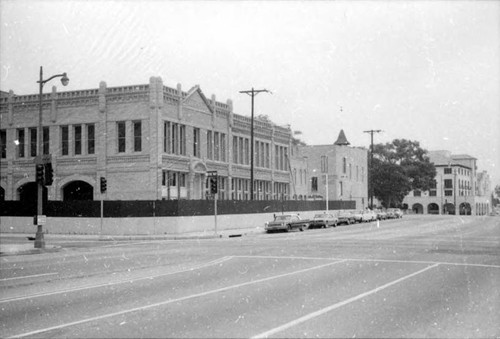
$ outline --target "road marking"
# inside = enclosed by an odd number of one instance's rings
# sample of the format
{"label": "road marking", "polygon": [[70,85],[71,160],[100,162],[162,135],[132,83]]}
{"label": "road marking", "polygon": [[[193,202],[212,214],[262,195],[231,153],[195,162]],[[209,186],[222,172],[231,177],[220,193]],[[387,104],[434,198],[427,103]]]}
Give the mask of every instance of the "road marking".
{"label": "road marking", "polygon": [[424,261],[419,261],[388,259],[368,259],[348,258],[308,257],[298,257],[276,256],[261,256],[257,255],[255,256],[234,256],[234,258],[251,258],[274,259],[289,259],[312,260],[342,260],[346,261],[367,262],[378,262],[395,263],[418,264],[423,264],[432,265],[436,264],[440,265],[459,266],[481,267],[484,268],[500,268],[500,265],[477,264],[471,263],[460,263],[446,262]]}
{"label": "road marking", "polygon": [[169,304],[205,296],[222,292],[242,287],[267,281],[281,278],[296,274],[304,273],[309,271],[323,268],[344,262],[344,260],[335,262],[324,264],[304,269],[264,278],[221,288],[174,299],[167,300],[162,302],[134,308],[117,312],[89,318],[73,322],[50,327],[12,336],[8,338],[17,338],[29,336],[67,327],[78,325],[89,322],[117,316],[125,314],[149,309]]}
{"label": "road marking", "polygon": [[4,281],[20,279],[25,279],[37,277],[52,275],[57,275],[58,273],[56,272],[54,273],[48,273],[35,275],[25,276],[18,277],[6,278],[0,279],[0,281]]}
{"label": "road marking", "polygon": [[8,298],[4,299],[0,299],[0,303],[3,303],[17,301],[60,294],[74,292],[83,290],[110,286],[125,283],[129,283],[142,280],[147,280],[169,275],[190,271],[202,268],[219,264],[231,259],[233,257],[227,256],[228,257],[223,257],[204,264],[192,267],[187,269],[153,275],[137,278],[129,278],[113,282],[106,283],[93,285],[88,285],[75,288],[60,290],[51,292],[41,293],[17,297]]}
{"label": "road marking", "polygon": [[439,264],[434,264],[423,269],[388,283],[366,292],[327,307],[299,318],[275,328],[252,337],[252,338],[266,338],[272,335],[283,331],[287,329],[317,317],[333,310],[341,307],[378,292],[412,277],[422,273],[435,267],[439,266]]}

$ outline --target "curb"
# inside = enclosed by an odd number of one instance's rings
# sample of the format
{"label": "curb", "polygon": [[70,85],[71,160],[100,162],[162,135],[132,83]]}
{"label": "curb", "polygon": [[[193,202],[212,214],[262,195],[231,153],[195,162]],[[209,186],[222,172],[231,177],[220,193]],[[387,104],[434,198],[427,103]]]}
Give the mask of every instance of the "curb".
{"label": "curb", "polygon": [[48,253],[52,253],[60,251],[63,248],[60,246],[53,246],[51,247],[47,247],[43,249],[34,248],[32,249],[27,250],[9,251],[0,251],[0,257],[6,256],[25,255],[37,254]]}

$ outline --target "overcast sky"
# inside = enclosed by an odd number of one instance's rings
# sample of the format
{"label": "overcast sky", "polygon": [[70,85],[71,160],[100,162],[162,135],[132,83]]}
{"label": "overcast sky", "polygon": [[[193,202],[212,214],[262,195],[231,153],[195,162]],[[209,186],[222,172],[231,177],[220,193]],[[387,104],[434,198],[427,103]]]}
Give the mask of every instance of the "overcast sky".
{"label": "overcast sky", "polygon": [[[493,186],[500,183],[500,1],[203,1],[106,1],[0,0],[1,18],[0,41],[1,91],[13,90],[17,94],[37,94],[39,67],[43,66],[46,77],[67,71],[70,79],[69,87],[58,86],[59,91],[97,88],[101,80],[111,86],[146,84],[151,76],[161,76],[166,86],[174,87],[180,82],[186,91],[197,83],[208,98],[214,93],[219,101],[233,100],[235,113],[250,116],[250,97],[237,92],[253,88],[271,90],[273,94],[260,93],[256,98],[255,114],[266,114],[278,125],[290,124],[292,129],[302,131],[301,139],[310,145],[334,143],[341,128],[353,146],[369,146],[370,138],[365,130],[380,129],[384,132],[375,135],[375,143],[389,142],[396,138],[416,140],[427,150],[449,150],[455,154],[468,154],[477,158],[479,169],[489,171]],[[46,86],[45,92],[59,83],[55,81]]]}

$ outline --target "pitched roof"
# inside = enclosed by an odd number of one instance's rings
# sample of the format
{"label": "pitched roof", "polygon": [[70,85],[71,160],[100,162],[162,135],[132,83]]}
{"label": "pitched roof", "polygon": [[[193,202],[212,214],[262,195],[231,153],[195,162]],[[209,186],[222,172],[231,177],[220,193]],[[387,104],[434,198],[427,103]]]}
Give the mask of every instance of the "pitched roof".
{"label": "pitched roof", "polygon": [[350,145],[350,143],[346,138],[344,131],[341,128],[341,130],[338,137],[336,143],[335,141],[334,145],[345,146]]}

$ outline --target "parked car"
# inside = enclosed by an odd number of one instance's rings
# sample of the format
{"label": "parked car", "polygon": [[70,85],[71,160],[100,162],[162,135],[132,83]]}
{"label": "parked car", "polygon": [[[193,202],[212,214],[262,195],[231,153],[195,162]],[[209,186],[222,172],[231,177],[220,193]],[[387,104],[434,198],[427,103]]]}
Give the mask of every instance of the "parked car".
{"label": "parked car", "polygon": [[354,215],[351,212],[347,211],[339,211],[337,215],[338,220],[338,224],[344,224],[349,225],[353,223],[355,223]]}
{"label": "parked car", "polygon": [[316,214],[310,222],[309,224],[309,228],[316,228],[314,227],[322,228],[326,228],[331,226],[336,227],[338,223],[338,219],[334,214],[328,213],[322,213],[320,214]]}
{"label": "parked car", "polygon": [[302,231],[309,226],[309,221],[300,218],[299,214],[282,214],[280,215],[274,215],[274,220],[265,224],[265,230],[269,233],[275,231],[282,230],[287,232],[296,229]]}
{"label": "parked car", "polygon": [[363,220],[363,211],[361,210],[358,210],[350,212],[352,213],[354,217],[354,221],[358,223],[361,223]]}
{"label": "parked car", "polygon": [[387,213],[390,218],[402,218],[403,216],[403,212],[398,208],[389,208],[388,210],[387,208]]}
{"label": "parked car", "polygon": [[380,209],[374,210],[375,214],[376,213],[378,221],[379,220],[384,220],[388,218],[387,213],[384,211]]}
{"label": "parked car", "polygon": [[362,212],[362,221],[365,222],[371,222],[377,220],[377,214],[371,210],[369,209],[367,209]]}

